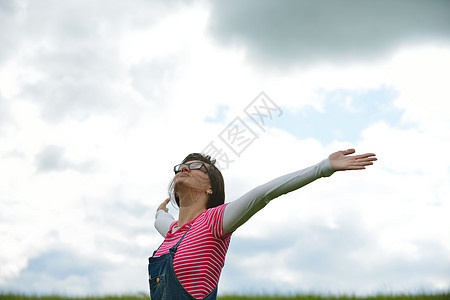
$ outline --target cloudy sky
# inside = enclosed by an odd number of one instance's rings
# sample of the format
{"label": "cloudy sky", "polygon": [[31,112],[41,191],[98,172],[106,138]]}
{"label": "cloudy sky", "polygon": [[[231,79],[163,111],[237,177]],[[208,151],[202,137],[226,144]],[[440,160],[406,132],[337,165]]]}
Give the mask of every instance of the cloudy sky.
{"label": "cloudy sky", "polygon": [[[166,197],[173,166],[193,151],[213,153],[221,164],[226,183],[227,203],[254,187],[283,174],[313,165],[337,150],[353,147],[360,153],[375,152],[380,160],[366,171],[337,173],[275,200],[234,233],[219,286],[220,293],[288,293],[303,292],[360,294],[449,290],[450,286],[450,129],[450,1],[267,1],[175,1],[0,0],[0,292],[98,294],[148,292],[147,259],[163,240],[153,227],[155,209]],[[170,212],[177,217],[177,210],[170,206]]]}

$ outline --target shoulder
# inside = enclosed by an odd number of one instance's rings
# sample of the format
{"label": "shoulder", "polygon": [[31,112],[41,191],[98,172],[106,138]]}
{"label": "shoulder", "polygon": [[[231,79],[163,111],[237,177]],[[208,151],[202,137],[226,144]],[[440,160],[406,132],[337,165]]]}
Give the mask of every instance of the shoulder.
{"label": "shoulder", "polygon": [[174,228],[178,229],[177,224],[178,226],[178,221],[176,220],[177,221],[173,221],[170,225],[168,231],[168,233],[172,233],[174,230]]}
{"label": "shoulder", "polygon": [[223,231],[223,218],[225,209],[228,204],[229,203],[227,203],[216,207],[208,209],[207,210],[204,214],[204,222],[206,226],[214,237],[218,239],[222,239],[225,238]]}
{"label": "shoulder", "polygon": [[211,208],[207,209],[205,213],[206,218],[207,217],[218,216],[223,215],[225,208],[229,203],[227,203]]}

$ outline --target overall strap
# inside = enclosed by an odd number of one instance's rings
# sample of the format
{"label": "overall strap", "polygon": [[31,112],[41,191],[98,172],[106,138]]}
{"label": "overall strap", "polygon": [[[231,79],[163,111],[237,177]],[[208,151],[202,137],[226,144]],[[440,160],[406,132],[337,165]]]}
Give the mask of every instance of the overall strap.
{"label": "overall strap", "polygon": [[192,225],[186,230],[186,231],[183,235],[178,241],[171,249],[172,251],[172,248],[174,252],[176,251],[179,245],[188,232]]}

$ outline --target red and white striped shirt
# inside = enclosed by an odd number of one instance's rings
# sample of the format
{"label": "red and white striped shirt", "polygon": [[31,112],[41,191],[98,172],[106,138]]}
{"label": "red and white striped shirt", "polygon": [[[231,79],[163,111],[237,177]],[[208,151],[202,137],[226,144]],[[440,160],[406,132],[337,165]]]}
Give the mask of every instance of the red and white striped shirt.
{"label": "red and white striped shirt", "polygon": [[217,285],[224,263],[231,237],[231,233],[227,234],[223,233],[222,223],[224,210],[227,204],[224,204],[207,210],[192,221],[184,225],[173,233],[173,228],[177,225],[177,221],[172,223],[163,243],[154,255],[159,256],[169,252],[169,249],[177,243],[189,227],[191,227],[177,249],[174,260],[174,267],[175,273],[183,287],[196,299],[201,299],[208,295]]}

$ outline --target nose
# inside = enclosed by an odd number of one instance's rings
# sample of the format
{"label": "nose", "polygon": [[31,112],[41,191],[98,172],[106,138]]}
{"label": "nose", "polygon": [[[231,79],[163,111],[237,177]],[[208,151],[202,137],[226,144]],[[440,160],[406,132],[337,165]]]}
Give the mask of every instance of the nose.
{"label": "nose", "polygon": [[186,165],[182,165],[181,168],[180,172],[181,171],[182,172],[186,171],[190,171],[189,167]]}

